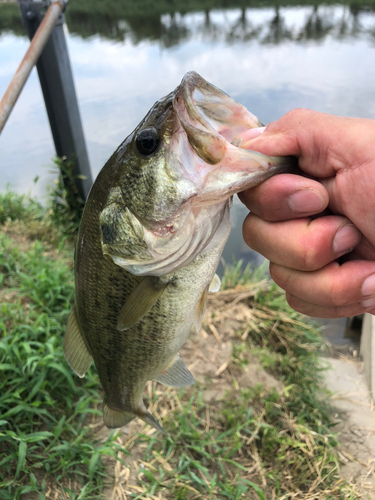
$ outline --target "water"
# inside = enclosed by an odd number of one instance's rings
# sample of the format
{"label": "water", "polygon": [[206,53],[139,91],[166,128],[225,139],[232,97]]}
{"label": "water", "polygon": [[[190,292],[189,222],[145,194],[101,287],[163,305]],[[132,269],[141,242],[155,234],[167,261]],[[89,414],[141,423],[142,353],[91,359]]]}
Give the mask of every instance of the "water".
{"label": "water", "polygon": [[[342,115],[375,118],[375,66],[371,61],[375,61],[375,9],[340,5],[299,6],[217,9],[184,14],[150,13],[149,17],[97,15],[92,11],[84,14],[75,12],[73,4],[68,7],[66,35],[92,171],[95,177],[113,151],[133,129],[157,99],[165,95],[177,86],[185,72],[194,70],[243,104],[265,123],[276,119],[292,108],[301,107]],[[30,192],[43,201],[46,195],[46,187],[54,178],[47,170],[55,151],[36,72],[34,69],[0,138],[0,191],[9,183],[19,192]],[[29,43],[18,20],[17,7],[10,23],[5,22],[0,5],[0,96],[4,92]],[[225,260],[230,262],[233,254],[236,258],[259,259],[242,242],[241,225],[247,211],[236,199],[232,215],[234,228],[224,253]],[[38,183],[32,182],[39,175]]]}

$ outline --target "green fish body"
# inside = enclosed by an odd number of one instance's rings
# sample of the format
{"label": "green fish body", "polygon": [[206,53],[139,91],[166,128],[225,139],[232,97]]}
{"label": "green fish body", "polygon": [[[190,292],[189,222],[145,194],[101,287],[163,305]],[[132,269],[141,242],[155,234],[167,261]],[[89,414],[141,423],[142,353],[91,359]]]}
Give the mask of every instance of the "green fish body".
{"label": "green fish body", "polygon": [[79,231],[75,254],[75,276],[76,300],[68,320],[64,343],[64,353],[69,366],[82,378],[94,360],[104,392],[103,413],[104,422],[109,429],[124,426],[137,416],[163,432],[162,428],[145,407],[142,396],[147,380],[156,380],[168,386],[179,387],[190,385],[195,381],[178,354],[192,328],[199,330],[209,290],[217,291],[221,283],[215,272],[230,231],[229,212],[233,193],[259,184],[271,176],[291,169],[295,159],[269,157],[239,148],[237,136],[248,129],[262,126],[257,118],[222,92],[195,73],[189,72],[175,91],[156,103],[132,134],[122,143],[99,173],[87,200]]}

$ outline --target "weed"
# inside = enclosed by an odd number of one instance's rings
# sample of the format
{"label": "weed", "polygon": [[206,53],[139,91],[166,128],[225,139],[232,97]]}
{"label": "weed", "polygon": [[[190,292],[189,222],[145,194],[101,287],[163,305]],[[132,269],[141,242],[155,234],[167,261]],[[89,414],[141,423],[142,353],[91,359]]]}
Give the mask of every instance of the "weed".
{"label": "weed", "polygon": [[41,220],[43,216],[43,211],[41,206],[27,195],[18,195],[7,186],[7,189],[5,193],[0,193],[0,225],[1,225],[8,221],[20,220],[24,220],[25,222],[29,222],[33,220]]}
{"label": "weed", "polygon": [[[63,359],[62,342],[66,321],[73,302],[72,248],[69,242],[57,252],[44,242],[37,241],[21,246],[4,231],[0,236],[0,469],[1,499],[18,499],[22,493],[37,492],[40,499],[61,498],[101,498],[108,463],[105,456],[116,458],[114,498],[125,498],[211,499],[312,500],[318,498],[355,500],[358,496],[337,474],[336,438],[333,434],[327,392],[322,385],[322,370],[317,357],[323,342],[318,332],[288,306],[279,289],[247,268],[243,277],[240,264],[225,270],[224,290],[210,297],[207,321],[215,327],[218,339],[233,344],[232,358],[227,368],[218,370],[217,383],[227,388],[226,397],[208,402],[201,384],[180,391],[149,382],[147,388],[149,411],[162,417],[164,427],[173,439],[161,437],[155,430],[146,427],[142,435],[110,435],[102,440],[95,432],[102,423],[98,377],[93,366],[84,379],[77,379]],[[241,387],[236,377],[247,369],[254,355],[264,369],[281,381],[279,390],[260,384]],[[33,224],[40,216],[39,207],[30,208],[8,193],[8,221],[27,214]],[[237,326],[228,328],[226,323],[234,320]]]}
{"label": "weed", "polygon": [[[84,202],[79,193],[76,184],[76,178],[73,173],[74,165],[74,159],[61,158],[56,157],[53,161],[57,175],[57,179],[55,185],[50,194],[49,211],[48,215],[50,220],[53,225],[57,225],[62,233],[69,236],[77,234],[84,207]],[[83,176],[76,176],[81,178]]]}
{"label": "weed", "polygon": [[97,408],[101,401],[98,380],[93,367],[82,381],[74,376],[63,358],[62,342],[67,316],[71,307],[74,293],[72,270],[70,265],[71,253],[67,251],[56,261],[45,256],[46,246],[37,241],[28,251],[20,251],[7,235],[0,234],[1,306],[0,337],[0,487],[2,500],[17,499],[21,494],[33,491],[38,492],[40,498],[47,498],[52,484],[55,491],[82,490],[79,498],[98,498],[103,485],[103,469],[102,456],[115,455],[118,448],[113,433],[102,443],[93,434],[95,416],[101,413]]}
{"label": "weed", "polygon": [[[223,342],[233,342],[232,362],[216,384],[228,387],[226,397],[208,402],[204,398],[204,388],[198,384],[187,391],[166,390],[155,383],[149,383],[149,403],[152,414],[160,415],[164,428],[174,439],[162,440],[153,429],[145,428],[143,434],[132,438],[124,446],[139,459],[140,468],[134,469],[136,461],[126,463],[128,482],[122,486],[128,498],[139,499],[162,496],[167,499],[185,498],[190,499],[286,499],[313,500],[317,498],[348,499],[359,498],[353,489],[338,477],[337,439],[333,433],[328,391],[324,389],[322,369],[317,356],[324,343],[320,333],[305,321],[303,317],[290,309],[279,289],[256,274],[256,281],[245,284],[239,271],[240,264],[226,269],[226,278],[235,289],[227,289],[211,296],[205,322],[214,325]],[[277,388],[260,384],[241,388],[235,378],[255,359],[281,382]],[[234,320],[242,324],[225,337],[226,324]]]}

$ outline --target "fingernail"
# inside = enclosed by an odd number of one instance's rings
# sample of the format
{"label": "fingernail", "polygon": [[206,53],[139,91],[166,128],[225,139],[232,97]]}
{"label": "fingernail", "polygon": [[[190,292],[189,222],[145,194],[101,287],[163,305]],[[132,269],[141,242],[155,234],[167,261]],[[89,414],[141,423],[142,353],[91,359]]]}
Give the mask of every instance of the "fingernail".
{"label": "fingernail", "polygon": [[362,295],[365,296],[375,296],[375,274],[371,274],[373,275],[368,276],[363,283],[362,288]]}
{"label": "fingernail", "polygon": [[308,188],[310,189],[303,189],[296,191],[289,196],[287,202],[291,210],[296,214],[317,212],[321,211],[325,208],[326,204],[324,199],[318,191]]}
{"label": "fingernail", "polygon": [[359,242],[361,237],[360,232],[356,229],[354,225],[350,224],[346,224],[339,229],[336,234],[333,241],[333,249],[336,254],[343,254],[347,253],[353,249]]}
{"label": "fingernail", "polygon": [[371,297],[371,298],[366,299],[361,302],[363,308],[367,309],[374,308],[375,306],[375,297]]}
{"label": "fingernail", "polygon": [[257,128],[249,129],[239,134],[232,140],[231,144],[238,147],[246,148],[247,145],[254,139],[260,136],[265,131],[266,127],[259,127]]}

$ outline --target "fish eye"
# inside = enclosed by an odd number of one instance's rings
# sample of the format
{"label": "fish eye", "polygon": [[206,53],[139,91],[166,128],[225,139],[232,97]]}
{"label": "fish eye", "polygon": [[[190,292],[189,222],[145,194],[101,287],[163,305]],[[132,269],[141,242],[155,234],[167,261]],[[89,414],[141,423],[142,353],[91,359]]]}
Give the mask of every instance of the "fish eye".
{"label": "fish eye", "polygon": [[155,152],[159,148],[160,144],[160,140],[157,131],[153,128],[146,128],[139,132],[136,137],[136,145],[138,150],[142,155],[149,156]]}

